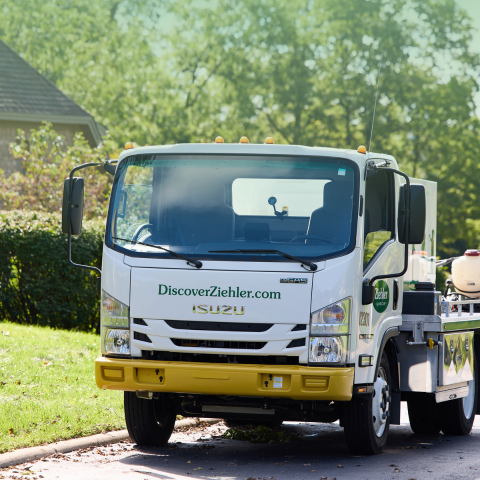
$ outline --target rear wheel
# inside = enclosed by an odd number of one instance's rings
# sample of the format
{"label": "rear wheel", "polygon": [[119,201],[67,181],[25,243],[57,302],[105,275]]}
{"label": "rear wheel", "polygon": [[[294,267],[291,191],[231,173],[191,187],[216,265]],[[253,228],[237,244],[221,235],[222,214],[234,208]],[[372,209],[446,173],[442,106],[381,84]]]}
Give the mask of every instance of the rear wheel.
{"label": "rear wheel", "polygon": [[138,398],[135,392],[124,392],[124,403],[125,417],[128,431],[132,440],[139,445],[148,446],[162,446],[166,445],[174,429],[176,417],[176,412],[174,404],[168,400],[164,394],[160,394],[160,398],[151,400]]}
{"label": "rear wheel", "polygon": [[388,360],[385,352],[383,352],[374,385],[374,390],[372,394],[353,396],[351,401],[345,403],[344,417],[343,421],[345,434],[347,445],[351,453],[369,455],[381,453],[385,445],[388,436],[390,421],[390,398],[391,378]]}
{"label": "rear wheel", "polygon": [[438,404],[441,421],[441,429],[445,435],[467,435],[471,432],[475,418],[475,414],[477,409],[478,393],[478,387],[477,364],[475,353],[474,358],[473,381],[468,382],[469,392],[467,397],[449,401]]}
{"label": "rear wheel", "polygon": [[435,401],[434,395],[425,393],[416,393],[407,399],[407,403],[410,425],[414,433],[419,434],[426,434],[435,435],[439,433],[441,429],[440,422],[438,405]]}

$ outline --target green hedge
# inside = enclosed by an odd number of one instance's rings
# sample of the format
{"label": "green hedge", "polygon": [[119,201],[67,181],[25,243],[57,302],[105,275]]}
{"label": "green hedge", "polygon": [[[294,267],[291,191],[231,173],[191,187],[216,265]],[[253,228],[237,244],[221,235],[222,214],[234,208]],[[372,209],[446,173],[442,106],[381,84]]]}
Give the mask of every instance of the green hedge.
{"label": "green hedge", "polygon": [[[61,221],[59,215],[40,212],[10,211],[0,213],[0,318],[22,324],[39,325],[65,329],[85,331],[99,331],[99,299],[96,287],[96,276],[94,272],[72,268],[67,259],[67,237],[61,231]],[[86,221],[84,225],[82,235],[72,239],[72,259],[76,262],[101,268],[103,225],[97,221]]]}

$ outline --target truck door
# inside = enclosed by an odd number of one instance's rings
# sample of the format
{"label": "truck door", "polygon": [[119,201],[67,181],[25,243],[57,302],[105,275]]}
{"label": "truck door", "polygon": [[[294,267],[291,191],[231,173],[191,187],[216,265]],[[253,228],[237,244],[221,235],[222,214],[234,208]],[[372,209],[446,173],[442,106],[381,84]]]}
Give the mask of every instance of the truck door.
{"label": "truck door", "polygon": [[[393,173],[386,170],[380,170],[366,181],[365,196],[363,258],[364,278],[372,278],[377,275],[390,274],[402,271],[404,258],[403,247],[396,239],[396,195],[397,181]],[[389,278],[375,281],[375,295],[373,304],[361,307],[359,319],[359,343],[360,351],[373,353],[377,355],[383,335],[386,329],[398,324],[398,302],[401,292],[401,284],[400,279]]]}

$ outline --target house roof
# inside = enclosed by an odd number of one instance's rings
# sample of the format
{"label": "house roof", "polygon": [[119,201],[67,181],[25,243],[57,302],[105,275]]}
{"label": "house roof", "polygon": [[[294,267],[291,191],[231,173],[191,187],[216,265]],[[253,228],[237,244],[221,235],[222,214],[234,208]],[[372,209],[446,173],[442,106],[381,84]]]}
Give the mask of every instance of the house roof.
{"label": "house roof", "polygon": [[0,39],[0,120],[21,120],[38,122],[47,121],[54,123],[79,124],[88,125],[96,142],[100,143],[101,137],[93,117],[24,60]]}

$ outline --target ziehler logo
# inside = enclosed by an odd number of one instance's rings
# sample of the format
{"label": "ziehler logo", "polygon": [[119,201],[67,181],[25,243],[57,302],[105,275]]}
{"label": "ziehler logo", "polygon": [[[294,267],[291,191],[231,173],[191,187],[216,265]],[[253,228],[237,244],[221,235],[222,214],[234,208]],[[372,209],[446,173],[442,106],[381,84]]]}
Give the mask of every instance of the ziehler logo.
{"label": "ziehler logo", "polygon": [[375,300],[384,300],[388,298],[388,292],[383,289],[380,289],[375,292]]}
{"label": "ziehler logo", "polygon": [[259,291],[254,291],[240,290],[240,287],[231,287],[225,288],[214,286],[205,289],[185,288],[176,288],[169,285],[161,285],[159,287],[159,295],[180,296],[189,296],[231,298],[263,299],[281,299],[281,295],[280,292]]}

